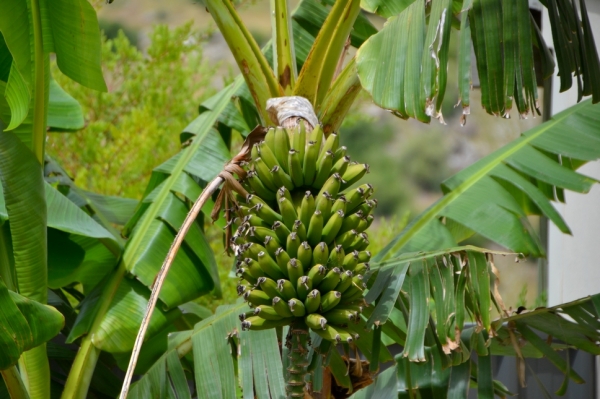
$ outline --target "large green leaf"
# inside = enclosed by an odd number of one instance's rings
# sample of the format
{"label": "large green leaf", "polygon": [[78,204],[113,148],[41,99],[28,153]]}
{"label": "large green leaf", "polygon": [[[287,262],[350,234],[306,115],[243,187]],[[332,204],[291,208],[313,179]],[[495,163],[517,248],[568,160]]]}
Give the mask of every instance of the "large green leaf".
{"label": "large green leaf", "polygon": [[49,340],[59,333],[64,324],[64,318],[60,312],[50,306],[41,304],[8,290],[0,276],[0,349],[0,369],[5,369],[16,363],[23,352],[31,349]]}
{"label": "large green leaf", "polygon": [[48,118],[47,123],[50,128],[58,130],[77,130],[84,127],[84,121],[82,108],[78,102],[61,88],[55,80],[50,79],[49,91]]}
{"label": "large green leaf", "polygon": [[57,65],[63,73],[75,81],[87,87],[101,91],[107,91],[101,68],[101,37],[95,10],[87,0],[51,0],[48,5],[47,9],[52,35],[53,50],[56,54]]}
{"label": "large green leaf", "polygon": [[[525,216],[530,214],[545,215],[565,233],[569,233],[568,227],[550,203],[555,197],[559,199],[563,188],[584,193],[590,189],[595,180],[574,172],[573,168],[586,162],[600,157],[600,108],[586,101],[556,115],[549,121],[526,132],[518,139],[477,162],[443,183],[444,196],[414,220],[375,257],[374,261],[378,261],[407,252],[435,250],[452,246],[475,232],[514,251],[526,254],[541,255],[542,251],[534,232],[530,231]],[[558,162],[558,155],[562,160],[562,164]]]}
{"label": "large green leaf", "polygon": [[226,398],[235,397],[238,384],[242,390],[244,398],[285,398],[282,363],[275,330],[239,332],[239,321],[237,316],[248,309],[245,303],[240,304],[219,307],[215,315],[197,324],[193,330],[180,332],[172,335],[169,341],[169,348],[161,357],[133,386],[130,393],[130,398],[145,398],[149,397],[164,398],[172,391],[171,397],[190,397],[190,392],[181,370],[181,358],[192,352],[194,363],[194,371],[197,394],[199,398]]}
{"label": "large green leaf", "polygon": [[412,4],[416,0],[361,0],[361,7],[368,12],[375,13],[379,15],[387,18],[399,14]]}
{"label": "large green leaf", "polygon": [[0,173],[8,217],[11,221],[11,232],[15,262],[15,270],[18,281],[18,289],[21,294],[42,303],[46,301],[47,270],[46,263],[47,250],[46,237],[46,207],[42,171],[34,156],[12,132],[0,132]]}
{"label": "large green leaf", "polygon": [[[357,57],[358,72],[363,86],[372,96],[377,105],[395,112],[402,118],[412,117],[427,123],[433,115],[443,121],[441,111],[447,80],[450,27],[460,17],[461,52],[459,74],[460,95],[463,108],[468,107],[469,72],[466,67],[471,53],[470,40],[474,48],[484,110],[493,115],[508,117],[514,102],[520,116],[539,111],[533,47],[540,49],[544,78],[554,71],[553,64],[535,21],[530,17],[528,0],[519,0],[507,3],[500,0],[466,0],[461,3],[448,0],[434,0],[428,9],[425,2],[405,0],[362,0],[363,8],[390,17],[381,31],[369,39],[359,50]],[[600,97],[600,78],[592,71],[600,71],[600,65],[586,9],[583,3],[579,14],[569,0],[550,0],[544,3],[548,8],[561,81],[561,91],[570,89],[574,74],[579,90],[579,101],[583,96],[592,95],[594,104]]]}

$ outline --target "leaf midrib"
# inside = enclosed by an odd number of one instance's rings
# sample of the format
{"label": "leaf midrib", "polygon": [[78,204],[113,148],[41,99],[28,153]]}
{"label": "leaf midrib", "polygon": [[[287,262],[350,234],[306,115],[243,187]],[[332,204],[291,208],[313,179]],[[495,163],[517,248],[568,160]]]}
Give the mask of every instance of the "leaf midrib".
{"label": "leaf midrib", "polygon": [[175,165],[170,175],[165,181],[161,189],[156,196],[154,200],[144,214],[143,218],[139,224],[135,227],[139,233],[133,236],[126,247],[123,259],[128,268],[136,255],[145,235],[145,232],[149,230],[151,224],[156,218],[161,205],[167,198],[176,182],[177,176],[184,172],[184,168],[191,160],[214,124],[229,102],[231,97],[238,89],[245,80],[238,76],[228,90],[222,92],[219,106],[212,109],[212,116],[207,119],[205,125],[205,130],[201,135],[197,135],[190,146],[183,150],[183,154]]}
{"label": "leaf midrib", "polygon": [[571,107],[558,115],[558,118],[553,118],[551,123],[546,126],[542,125],[539,127],[539,131],[527,136],[520,136],[521,142],[514,146],[502,152],[485,166],[446,195],[437,203],[428,212],[403,234],[393,246],[386,253],[381,261],[387,259],[397,250],[403,246],[411,239],[425,226],[431,221],[438,216],[440,212],[466,191],[478,182],[502,162],[526,146],[532,141],[570,116],[574,113],[581,111],[581,107]]}

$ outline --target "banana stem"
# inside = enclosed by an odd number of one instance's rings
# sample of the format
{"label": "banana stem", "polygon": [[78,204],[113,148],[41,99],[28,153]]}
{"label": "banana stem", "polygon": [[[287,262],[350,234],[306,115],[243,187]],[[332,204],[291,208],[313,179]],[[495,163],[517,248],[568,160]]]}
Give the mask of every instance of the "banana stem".
{"label": "banana stem", "polygon": [[288,373],[287,377],[286,386],[287,394],[288,398],[305,398],[304,390],[306,385],[305,376],[306,378],[308,363],[308,355],[309,333],[308,328],[302,320],[291,325],[289,331],[286,344],[289,348],[289,365],[287,369]]}
{"label": "banana stem", "polygon": [[14,365],[9,368],[4,370],[0,370],[0,374],[1,374],[3,378],[9,393],[9,397],[13,399],[29,399],[30,397],[21,378],[16,366]]}

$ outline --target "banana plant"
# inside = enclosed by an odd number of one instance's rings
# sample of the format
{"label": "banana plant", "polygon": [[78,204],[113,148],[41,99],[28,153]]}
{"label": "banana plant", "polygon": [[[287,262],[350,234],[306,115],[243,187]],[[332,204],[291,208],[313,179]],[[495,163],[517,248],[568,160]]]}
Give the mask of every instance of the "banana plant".
{"label": "banana plant", "polygon": [[[570,231],[549,202],[561,198],[564,188],[587,193],[595,181],[573,171],[583,163],[600,157],[594,124],[598,111],[589,101],[572,108],[443,183],[445,196],[405,228],[371,263],[360,267],[361,279],[352,282],[360,257],[367,263],[371,253],[360,254],[367,236],[358,236],[369,224],[371,186],[337,195],[355,176],[345,168],[367,169],[346,159],[337,146],[338,128],[361,86],[371,94],[375,102],[403,117],[429,122],[432,116],[443,120],[440,110],[446,86],[449,38],[453,25],[461,36],[460,88],[464,116],[469,113],[470,49],[473,42],[485,108],[490,114],[508,117],[514,100],[520,116],[538,109],[532,47],[541,49],[545,77],[553,73],[553,62],[525,2],[508,6],[495,1],[455,2],[361,2],[365,9],[391,17],[379,33],[361,19],[360,2],[303,1],[292,14],[284,1],[272,1],[273,29],[272,49],[264,58],[229,1],[207,0],[205,4],[227,41],[247,83],[249,93],[239,99],[238,121],[244,118],[250,98],[256,102],[255,122],[285,126],[268,98],[292,94],[308,100],[320,122],[316,127],[309,116],[303,126],[271,129],[252,148],[248,170],[239,174],[242,186],[235,188],[240,205],[233,205],[240,214],[231,243],[237,253],[238,290],[250,307],[224,308],[189,332],[173,335],[169,349],[131,390],[136,398],[156,394],[187,397],[193,394],[182,380],[181,370],[193,355],[196,393],[199,397],[229,397],[236,375],[242,396],[330,397],[333,391],[347,395],[358,389],[356,397],[394,397],[434,390],[434,397],[466,397],[470,382],[475,383],[482,398],[510,393],[491,377],[490,355],[506,347],[517,357],[547,355],[570,379],[581,382],[553,352],[559,347],[543,346],[532,331],[502,324],[512,317],[498,296],[492,251],[456,245],[476,232],[514,252],[543,256],[538,240],[525,223],[525,215],[547,215],[565,234]],[[573,5],[550,3],[554,27],[572,23],[578,40],[567,42],[580,50],[595,48],[584,4],[580,20]],[[559,66],[563,89],[570,87],[572,72],[580,84],[580,97],[597,93],[595,78],[582,72],[599,66],[595,50]],[[282,348],[281,365],[261,364],[244,334],[263,331],[264,345],[276,335]],[[404,347],[394,369],[386,371],[367,390],[358,390],[377,373],[379,362],[393,359],[386,347],[393,342]],[[296,38],[303,39],[303,31],[288,28],[295,25],[313,34],[314,42],[298,63],[291,49]],[[597,355],[599,347],[580,343],[597,339],[592,327],[577,338],[563,336],[565,342]],[[572,123],[586,127],[567,145],[563,137]],[[531,323],[533,328],[550,335],[558,333],[551,323]],[[356,57],[343,64],[347,41],[359,48]],[[231,309],[238,309],[242,330],[222,328],[235,320]],[[342,270],[359,296],[347,295]],[[224,343],[207,347],[206,342],[214,342],[226,335],[234,350]],[[588,306],[589,323],[597,323],[597,309]],[[217,372],[225,379],[219,384],[205,377]],[[527,351],[514,344],[528,338],[532,340]],[[494,305],[502,317],[494,322],[490,312]],[[286,371],[281,380],[271,373],[281,367]],[[557,29],[554,44],[567,43]],[[364,364],[353,352],[358,350],[370,363]],[[479,363],[471,365],[470,352],[479,356]],[[465,320],[475,320],[476,328],[465,328]],[[343,346],[344,358],[333,348],[337,344]],[[335,389],[322,381],[333,376]],[[362,300],[362,280],[366,281],[367,293]],[[430,365],[417,369],[414,361]],[[483,28],[488,17],[495,23]],[[356,193],[358,202],[346,201]]]}
{"label": "banana plant", "polygon": [[[555,351],[569,345],[597,355],[598,298],[517,315],[507,312],[495,288],[494,252],[457,245],[476,232],[512,251],[535,255],[543,254],[534,234],[527,231],[524,215],[544,214],[566,233],[568,229],[549,202],[562,199],[563,189],[587,193],[593,181],[574,171],[587,161],[600,158],[598,119],[598,58],[585,6],[562,0],[547,0],[562,89],[568,89],[576,78],[580,96],[593,96],[443,183],[445,196],[406,227],[403,232],[369,262],[367,227],[372,221],[372,187],[347,188],[369,170],[346,159],[337,140],[342,121],[363,87],[377,104],[402,118],[443,119],[440,106],[445,95],[450,35],[460,35],[459,93],[464,115],[468,116],[472,43],[481,86],[483,107],[492,115],[509,116],[513,101],[520,115],[538,110],[533,48],[540,54],[544,78],[554,73],[554,61],[524,0],[508,5],[498,0],[449,1],[303,0],[293,12],[285,0],[272,0],[273,40],[260,50],[229,0],[205,0],[205,4],[230,47],[242,75],[200,107],[201,114],[181,133],[182,151],[154,170],[143,199],[134,209],[130,202],[79,191],[53,161],[44,158],[43,145],[47,126],[67,131],[83,126],[78,105],[48,77],[48,53],[55,52],[60,71],[80,83],[99,90],[105,89],[100,71],[98,27],[94,11],[85,0],[57,2],[10,0],[0,14],[0,87],[5,96],[0,101],[0,149],[2,246],[0,275],[12,290],[44,304],[47,286],[69,299],[52,301],[70,318],[61,334],[80,349],[64,365],[68,371],[55,386],[65,399],[116,394],[98,385],[98,378],[119,379],[107,371],[106,358],[125,370],[158,270],[193,203],[230,157],[230,137],[236,131],[247,137],[256,124],[277,128],[265,131],[264,142],[253,146],[236,195],[221,191],[239,204],[245,218],[231,244],[242,258],[237,266],[244,301],[221,307],[212,315],[191,301],[220,287],[214,257],[204,238],[201,219],[194,223],[159,294],[159,305],[150,322],[131,395],[137,397],[348,397],[466,397],[469,385],[475,385],[482,398],[509,394],[491,375],[490,354],[509,354],[519,358],[547,356],[566,376],[561,393],[570,381],[582,382]],[[45,346],[30,345],[13,352],[20,357],[18,369],[12,360],[3,376],[14,397],[49,397],[49,374]],[[291,95],[301,97],[315,112],[296,128],[275,117],[269,100]],[[365,10],[389,19],[380,32],[368,21]],[[304,259],[309,268],[296,277],[292,259]],[[563,346],[539,340],[537,332],[560,338]],[[273,232],[262,252],[259,227]],[[71,250],[68,258],[51,250],[67,244]],[[395,343],[405,348],[396,358],[387,347]],[[394,361],[394,367],[378,374],[380,362]],[[359,49],[355,57],[346,60],[349,46]],[[491,307],[495,306],[502,318],[492,321]],[[202,209],[207,217],[213,205],[209,201]],[[53,334],[49,332],[33,343],[45,342]],[[576,132],[564,128],[575,124],[581,128]],[[79,302],[77,311],[68,302]]]}

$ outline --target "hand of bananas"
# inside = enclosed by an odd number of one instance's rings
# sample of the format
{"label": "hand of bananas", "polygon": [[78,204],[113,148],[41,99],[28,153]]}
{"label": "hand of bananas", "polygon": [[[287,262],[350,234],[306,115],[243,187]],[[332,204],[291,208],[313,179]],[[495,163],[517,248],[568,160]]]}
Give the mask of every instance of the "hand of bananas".
{"label": "hand of bananas", "polygon": [[287,325],[300,318],[314,331],[326,339],[335,342],[351,342],[359,337],[346,328],[351,323],[358,323],[363,302],[363,275],[369,268],[370,253],[366,249],[369,243],[366,231],[374,219],[371,212],[378,202],[369,199],[374,189],[368,184],[348,189],[368,172],[368,165],[351,162],[344,147],[339,147],[339,136],[333,132],[326,139],[319,125],[309,134],[301,123],[296,129],[288,130],[282,128],[270,129],[263,140],[251,148],[251,161],[243,166],[249,171],[242,183],[250,194],[239,203],[234,223],[238,226],[231,243],[237,254],[237,273],[241,278],[238,291],[248,302],[252,310],[240,315],[243,329],[259,330]]}

